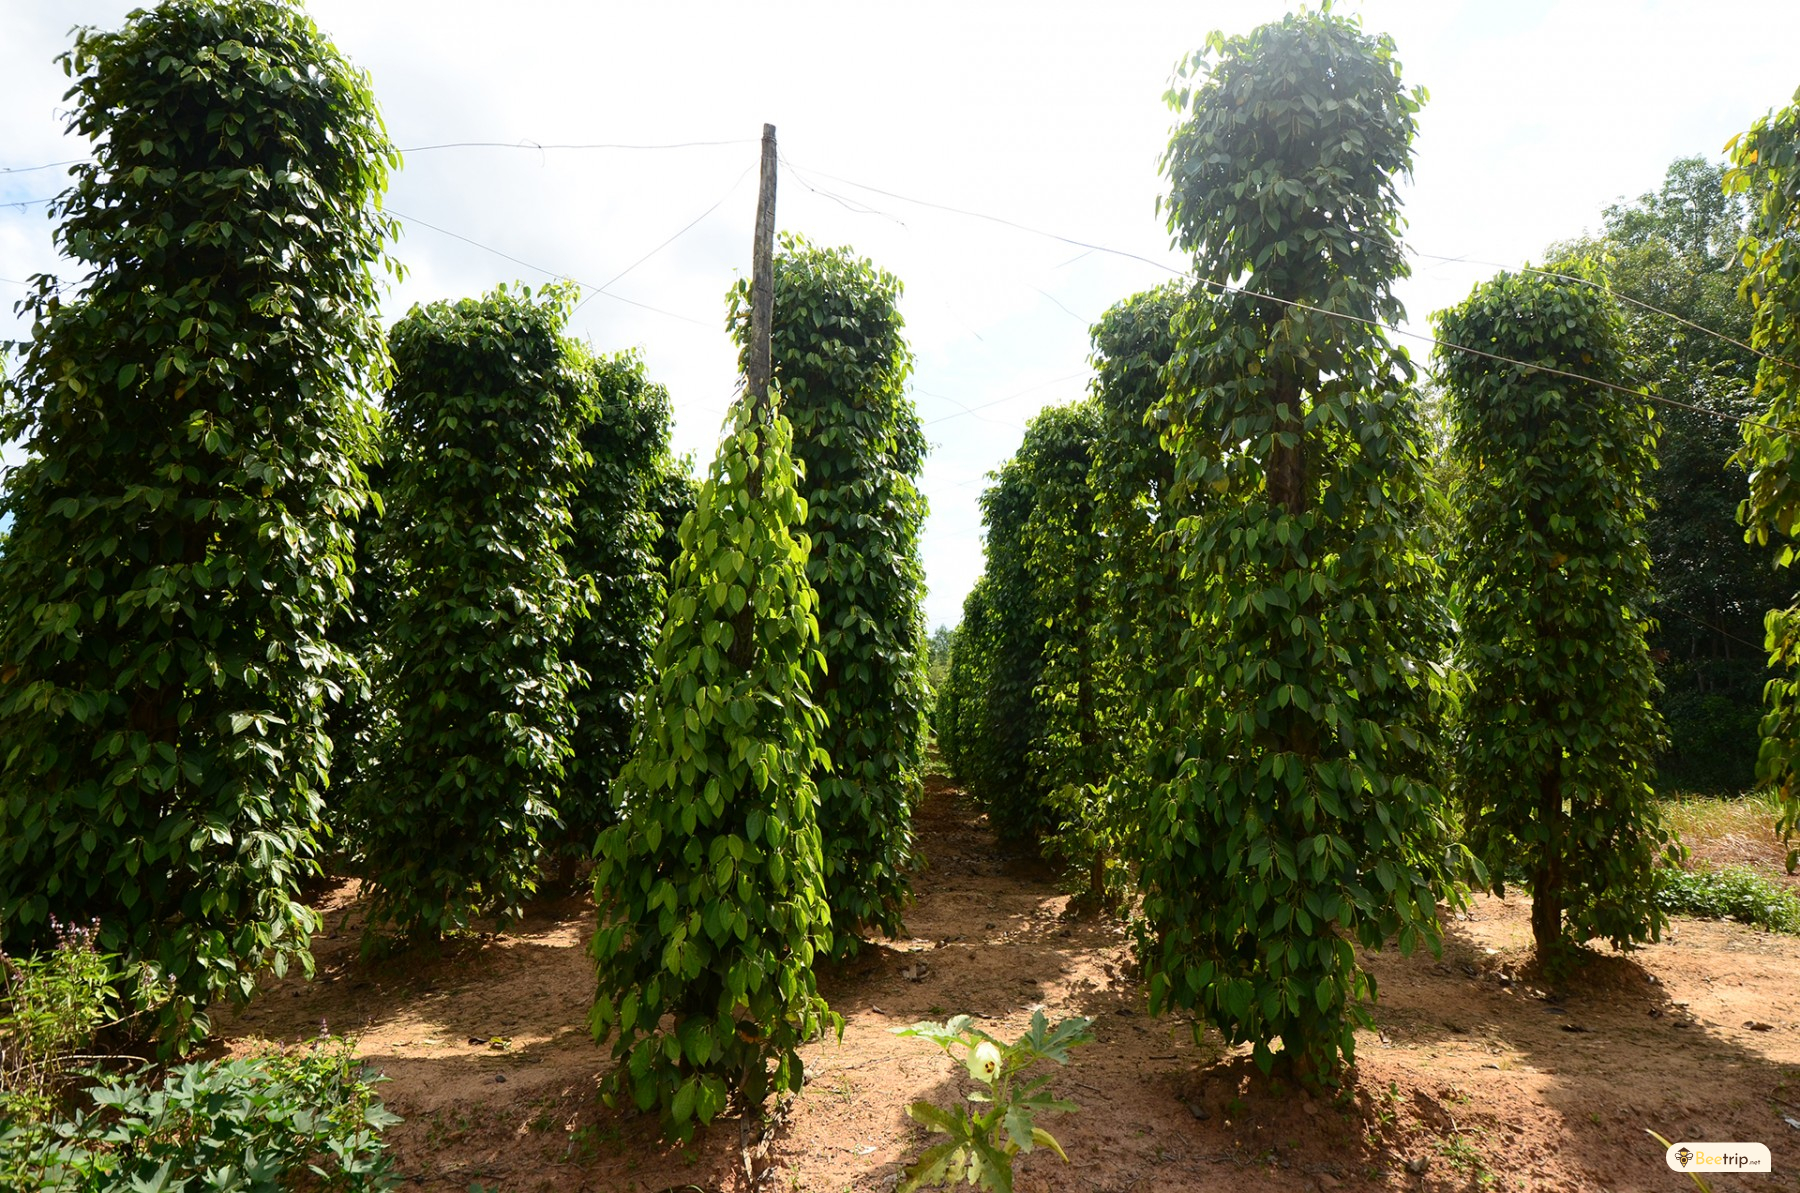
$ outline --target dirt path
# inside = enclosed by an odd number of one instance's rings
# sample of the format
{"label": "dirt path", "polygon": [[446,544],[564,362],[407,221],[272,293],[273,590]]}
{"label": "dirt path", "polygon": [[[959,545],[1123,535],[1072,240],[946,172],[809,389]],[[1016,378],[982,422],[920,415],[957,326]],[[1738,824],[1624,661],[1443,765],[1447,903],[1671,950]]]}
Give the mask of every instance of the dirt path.
{"label": "dirt path", "polygon": [[[1604,954],[1558,999],[1520,971],[1529,950],[1529,901],[1478,898],[1471,917],[1451,921],[1443,957],[1368,957],[1381,990],[1377,1032],[1363,1033],[1350,1092],[1336,1103],[1273,1086],[1211,1034],[1196,1045],[1189,1021],[1145,1017],[1122,925],[1062,919],[1066,901],[1041,863],[1001,851],[959,793],[934,781],[918,827],[929,865],[907,920],[912,937],[872,946],[844,968],[821,974],[822,991],[845,1020],[844,1038],[807,1047],[808,1084],[762,1141],[737,1120],[717,1124],[684,1150],[657,1144],[651,1122],[600,1107],[593,1094],[610,1061],[585,1032],[593,974],[584,949],[593,918],[584,898],[543,905],[512,931],[432,957],[357,961],[358,906],[350,884],[325,903],[329,936],[317,942],[318,980],[277,982],[245,1013],[219,1023],[229,1047],[242,1051],[261,1038],[295,1043],[327,1027],[360,1037],[359,1052],[390,1078],[382,1096],[407,1121],[389,1136],[408,1189],[443,1191],[887,1190],[925,1138],[902,1111],[915,1098],[949,1103],[971,1084],[934,1048],[890,1034],[893,1027],[967,1011],[1002,1038],[1022,1032],[1033,1009],[1094,1018],[1098,1043],[1078,1050],[1053,1087],[1083,1109],[1048,1123],[1075,1163],[1040,1152],[1019,1161],[1018,1190],[1683,1189],[1645,1127],[1677,1140],[1762,1140],[1773,1152],[1776,1176],[1720,1179],[1716,1188],[1800,1189],[1800,1125],[1800,1064],[1800,941],[1727,924],[1681,920],[1669,941],[1627,957]],[[761,1176],[753,1186],[744,1173],[744,1144]]]}

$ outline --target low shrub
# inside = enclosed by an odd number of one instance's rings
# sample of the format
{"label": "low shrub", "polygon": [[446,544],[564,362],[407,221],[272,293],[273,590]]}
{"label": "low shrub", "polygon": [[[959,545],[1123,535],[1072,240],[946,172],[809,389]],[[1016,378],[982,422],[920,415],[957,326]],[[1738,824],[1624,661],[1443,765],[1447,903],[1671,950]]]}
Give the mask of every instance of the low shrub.
{"label": "low shrub", "polygon": [[109,1058],[90,1055],[96,1033],[120,1023],[118,958],[95,948],[95,929],[58,927],[56,947],[32,958],[0,956],[0,1188],[19,1193],[131,1190],[267,1193],[298,1188],[344,1191],[382,1190],[396,1184],[380,1134],[397,1120],[373,1095],[373,1081],[354,1058],[350,1042],[324,1035],[303,1049],[225,1061],[193,1062],[165,1070],[149,1064],[125,1072],[95,1067]]}
{"label": "low shrub", "polygon": [[1777,882],[1748,867],[1730,866],[1718,869],[1707,867],[1690,870],[1664,867],[1657,872],[1656,901],[1665,913],[1716,919],[1731,919],[1777,932],[1800,935],[1800,898]]}
{"label": "low shrub", "polygon": [[380,1133],[399,1120],[374,1097],[372,1082],[352,1056],[348,1041],[324,1037],[296,1053],[183,1064],[159,1075],[151,1068],[128,1074],[93,1074],[97,1082],[84,1092],[85,1106],[45,1119],[13,1118],[3,1094],[0,1104],[0,1186],[24,1193],[129,1189],[233,1191],[271,1193],[297,1188],[354,1191],[389,1189],[397,1183]]}

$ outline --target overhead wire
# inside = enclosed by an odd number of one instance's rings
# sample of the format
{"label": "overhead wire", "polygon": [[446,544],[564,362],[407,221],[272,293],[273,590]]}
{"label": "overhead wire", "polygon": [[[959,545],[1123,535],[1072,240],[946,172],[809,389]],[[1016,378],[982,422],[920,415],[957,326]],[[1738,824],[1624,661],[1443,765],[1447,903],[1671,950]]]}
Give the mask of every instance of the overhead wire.
{"label": "overhead wire", "polygon": [[[529,140],[513,142],[481,141],[462,141],[438,143],[398,148],[398,152],[404,154],[463,148],[527,149],[541,151],[577,151],[598,150],[649,151],[752,144],[757,143],[755,138],[724,140],[700,140],[665,143],[543,143]],[[24,166],[0,166],[0,175],[31,173],[63,166],[79,165],[91,162],[92,158],[63,160]]]}
{"label": "overhead wire", "polygon": [[[390,206],[386,210],[406,223],[417,225],[450,237],[550,277],[572,281],[579,285],[600,292],[599,288],[568,273],[551,269],[523,259],[475,239],[431,223],[418,217],[408,215]],[[710,326],[704,321],[612,293],[605,293],[610,299],[700,326]]]}
{"label": "overhead wire", "polygon": [[[905,195],[850,179],[814,170],[819,176],[877,194],[937,210],[992,222],[1085,249],[1144,262],[1178,275],[1184,273],[1144,255],[1088,242],[987,213]],[[1613,291],[1587,278],[1529,267],[1516,267],[1518,271],[1607,289],[1622,301],[1733,345],[1760,358],[1792,368],[1800,368],[1792,362],[1766,353],[1741,340],[1644,301]],[[1470,256],[1450,257],[1408,249],[1411,255],[1452,263],[1464,262],[1502,269],[1516,268],[1499,263],[1479,260]],[[1252,291],[1241,290],[1253,296],[1268,297]]]}
{"label": "overhead wire", "polygon": [[[1601,387],[1730,422],[1778,430],[1762,420],[1724,413],[1579,373],[1455,343],[1389,323],[1198,276],[1142,254],[1051,231],[994,214],[909,195],[794,163],[783,154],[780,159],[805,187],[856,212],[882,216],[906,227],[900,217],[821,188],[806,178],[811,175],[905,203],[991,223],[1079,248],[1146,264],[1177,277],[1189,278],[1222,294],[1233,294],[1372,326],[1426,344]],[[458,141],[402,148],[402,154],[462,148],[561,150],[666,150],[751,144],[752,138],[725,140],[658,143],[565,143]],[[524,260],[476,240],[389,207],[397,217],[464,242],[551,277],[564,277],[619,302],[705,327],[704,321],[618,295],[565,274]],[[1800,367],[1717,330],[1615,291],[1621,300],[1788,368]],[[605,285],[609,286],[700,222],[725,200],[718,202]],[[22,173],[81,163],[82,158],[22,167],[0,167],[0,174]],[[1414,256],[1454,263],[1465,261],[1499,269],[1505,266],[1468,257],[1455,258],[1413,251]],[[1526,267],[1523,271],[1592,286],[1599,283],[1572,275]],[[0,207],[26,207],[55,201],[50,198],[0,202]],[[1072,317],[1081,318],[1039,287],[1034,287]]]}
{"label": "overhead wire", "polygon": [[1022,431],[1025,429],[1024,424],[1013,420],[991,417],[984,415],[957,399],[935,391],[915,387],[912,392],[950,403],[965,413],[984,421]]}
{"label": "overhead wire", "polygon": [[728,140],[701,140],[667,143],[540,143],[528,140],[513,142],[475,141],[461,141],[400,148],[402,154],[461,148],[531,149],[542,151],[596,150],[649,151],[754,144],[759,143],[758,139],[745,138]]}
{"label": "overhead wire", "polygon": [[35,172],[64,166],[81,164],[91,159],[70,159],[28,166],[10,167],[0,167],[0,174],[18,174]]}
{"label": "overhead wire", "polygon": [[[1141,254],[1079,239],[988,213],[904,194],[809,167],[801,167],[782,154],[780,161],[791,169],[804,187],[859,214],[877,215],[904,226],[905,221],[892,214],[818,186],[808,179],[809,174],[890,198],[935,210],[990,222],[1078,247],[1085,251],[1064,265],[1095,251],[1148,264],[1177,276],[1188,276],[1183,271]],[[545,143],[529,140],[506,142],[473,140],[445,142],[400,148],[401,153],[418,153],[463,148],[525,149],[541,151],[653,151],[754,144],[754,138],[652,143],[604,142],[572,143]],[[1742,340],[1632,296],[1613,290],[1614,297],[1627,304],[1668,319],[1680,325],[1730,344],[1759,358],[1791,368],[1800,368],[1795,363],[1763,351]],[[1527,266],[1514,267],[1465,255],[1454,257],[1408,249],[1411,256],[1448,263],[1469,263],[1491,268],[1514,268],[1521,272],[1607,289],[1589,278]],[[0,167],[0,174],[20,174],[82,163],[91,159],[67,159],[37,165]],[[1231,287],[1205,279],[1196,279],[1223,291],[1280,302],[1281,298],[1240,287]],[[0,201],[0,207],[22,208],[53,202],[56,196],[24,200]],[[1437,345],[1445,342],[1417,333],[1408,333],[1390,325],[1377,323],[1386,329]],[[1355,317],[1294,301],[1295,306],[1336,317]],[[1075,318],[1081,318],[1041,288],[1033,287]],[[511,258],[517,262],[554,276],[562,276],[552,271]],[[652,256],[669,242],[665,242],[626,271]],[[1476,351],[1460,345],[1444,345],[1456,350]],[[672,314],[646,304],[637,304],[660,313]],[[449,235],[455,235],[421,221],[415,221]],[[697,222],[711,212],[710,208],[693,222]]]}
{"label": "overhead wire", "polygon": [[947,398],[963,408],[960,412],[921,421],[921,426],[929,426],[966,415],[978,415],[979,411],[989,409],[1032,393],[1067,381],[1085,378],[1085,373],[1075,373],[1036,384],[1000,398],[971,407]]}
{"label": "overhead wire", "polygon": [[1767,645],[1752,642],[1726,629],[1678,608],[1670,606],[1656,609],[1658,616],[1664,613],[1674,613],[1679,617],[1698,625],[1712,632],[1759,652],[1767,651]]}
{"label": "overhead wire", "polygon": [[626,267],[601,286],[582,299],[575,308],[576,312],[596,295],[605,294],[609,297],[617,297],[610,293],[610,287],[658,254],[716,211],[737,189],[755,166],[751,165],[743,171],[719,199],[680,229]]}
{"label": "overhead wire", "polygon": [[[897,216],[817,186],[805,176],[811,174],[903,202],[991,222],[1082,248],[1084,252],[1063,265],[1095,252],[1137,260],[1179,275],[1183,272],[1145,256],[1030,226],[1001,216],[903,194],[816,169],[800,166],[782,154],[779,160],[791,169],[804,187],[859,214],[874,214],[906,226]],[[511,142],[469,140],[437,143],[400,148],[402,154],[464,148],[526,149],[541,151],[652,151],[754,144],[753,138],[650,143],[606,142],[570,143],[543,143],[527,139]],[[1762,351],[1739,339],[1632,296],[1612,291],[1616,299],[1730,344],[1763,359],[1796,369],[1799,365]],[[1492,268],[1514,267],[1465,255],[1454,257],[1408,249],[1411,256],[1448,263],[1470,263]],[[35,165],[0,167],[0,174],[18,174],[82,163],[91,159],[68,159]],[[1593,279],[1527,266],[1516,268],[1520,272],[1599,287]],[[55,201],[53,197],[0,202],[0,206],[21,208]],[[1273,297],[1238,288],[1238,292],[1257,297]]]}
{"label": "overhead wire", "polygon": [[1733,345],[1759,358],[1791,368],[1800,368],[1792,362],[1757,349],[1751,345],[1726,333],[1705,326],[1675,313],[1638,299],[1584,277],[1526,266],[1517,267],[1481,260],[1467,255],[1453,258],[1409,249],[1410,255],[1450,263],[1466,263],[1501,269],[1512,269],[1517,272],[1577,283],[1605,290],[1619,301],[1668,319],[1678,324]]}
{"label": "overhead wire", "polygon": [[[1448,341],[1387,322],[1319,306],[1192,274],[1143,255],[1067,236],[991,214],[909,196],[813,169],[818,176],[908,203],[997,224],[1092,251],[1149,264],[1172,275],[1189,279],[1223,294],[1238,295],[1374,327],[1436,347],[1469,354],[1526,369],[1602,387],[1667,406],[1680,408],[1728,422],[1774,430],[1781,429],[1761,420],[1718,411],[1591,376]],[[1755,352],[1741,342],[1697,324],[1690,325]],[[1782,364],[1789,363],[1757,351],[1760,357]]]}

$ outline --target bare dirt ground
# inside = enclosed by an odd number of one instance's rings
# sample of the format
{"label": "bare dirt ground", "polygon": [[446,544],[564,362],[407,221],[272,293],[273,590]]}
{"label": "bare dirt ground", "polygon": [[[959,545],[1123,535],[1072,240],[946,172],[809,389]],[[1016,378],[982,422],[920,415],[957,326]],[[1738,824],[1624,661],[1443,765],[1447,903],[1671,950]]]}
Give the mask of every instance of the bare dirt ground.
{"label": "bare dirt ground", "polygon": [[1317,1098],[1270,1081],[1210,1032],[1196,1044],[1190,1021],[1147,1017],[1122,924],[1063,918],[1067,901],[1042,863],[1001,850],[960,793],[934,779],[918,827],[929,862],[907,921],[911,936],[870,946],[851,964],[820,974],[821,989],[845,1021],[844,1036],[807,1047],[808,1083],[763,1132],[747,1121],[718,1121],[684,1149],[658,1144],[653,1121],[604,1108],[594,1093],[611,1060],[587,1035],[592,906],[583,898],[545,904],[506,933],[449,947],[438,956],[359,961],[356,887],[343,883],[322,903],[328,934],[316,942],[318,979],[275,982],[245,1013],[220,1018],[227,1048],[246,1051],[263,1039],[297,1044],[327,1027],[359,1038],[358,1052],[389,1079],[380,1093],[405,1122],[388,1135],[408,1190],[483,1191],[889,1190],[926,1137],[903,1113],[910,1100],[954,1101],[972,1084],[940,1051],[889,1029],[961,1012],[979,1015],[990,1034],[1014,1038],[1034,1011],[1092,1017],[1098,1042],[1078,1050],[1052,1087],[1082,1109],[1047,1121],[1074,1163],[1040,1150],[1018,1161],[1018,1190],[1671,1190],[1692,1187],[1669,1169],[1646,1127],[1679,1141],[1761,1140],[1772,1150],[1776,1175],[1718,1178],[1714,1188],[1800,1189],[1800,940],[1732,924],[1680,919],[1666,941],[1626,956],[1603,951],[1559,992],[1531,976],[1528,899],[1476,898],[1468,917],[1449,917],[1443,957],[1372,954],[1365,960],[1379,983],[1378,1030],[1361,1034],[1353,1077],[1339,1099]]}

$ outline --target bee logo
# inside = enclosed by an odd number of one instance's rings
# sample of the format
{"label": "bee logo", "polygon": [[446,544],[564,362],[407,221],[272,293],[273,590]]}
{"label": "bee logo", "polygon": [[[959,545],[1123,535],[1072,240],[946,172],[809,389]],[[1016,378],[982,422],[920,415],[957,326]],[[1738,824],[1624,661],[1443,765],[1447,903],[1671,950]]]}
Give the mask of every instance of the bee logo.
{"label": "bee logo", "polygon": [[1681,1147],[1675,1153],[1675,1157],[1685,1169],[1693,1158],[1694,1154],[1685,1147]]}

